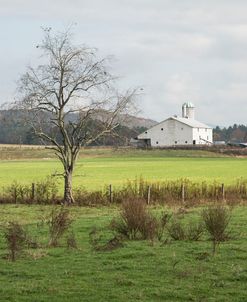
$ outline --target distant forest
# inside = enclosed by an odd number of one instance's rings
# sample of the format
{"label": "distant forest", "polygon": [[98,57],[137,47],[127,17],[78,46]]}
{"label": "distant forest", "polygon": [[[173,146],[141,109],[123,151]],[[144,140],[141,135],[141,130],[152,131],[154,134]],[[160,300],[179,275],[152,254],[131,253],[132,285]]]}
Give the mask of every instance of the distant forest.
{"label": "distant forest", "polygon": [[[34,134],[31,128],[26,125],[22,120],[23,119],[18,118],[18,114],[14,111],[10,110],[11,111],[0,111],[0,143],[3,144],[41,144],[41,143]],[[139,134],[145,131],[147,128],[143,126],[138,127],[134,126],[130,127],[120,125],[116,130],[115,128],[114,136],[107,136],[102,138],[94,143],[94,145],[109,145],[117,146],[128,145],[131,138],[135,138]],[[234,124],[233,126],[226,127],[222,128],[218,126],[214,128],[214,141],[225,141],[226,143],[231,142],[247,142],[247,126]],[[97,122],[93,120],[92,124],[97,126]],[[53,129],[50,129],[52,134]]]}
{"label": "distant forest", "polygon": [[[33,145],[42,144],[39,138],[36,137],[32,129],[24,122],[19,113],[13,110],[7,111],[0,111],[0,144],[24,144]],[[125,126],[119,125],[112,134],[101,138],[93,143],[92,145],[117,146],[121,146],[129,144],[130,139],[135,137],[139,134],[145,131],[148,128],[142,127],[134,127],[130,128]],[[62,143],[59,133],[55,133],[54,129],[51,128],[46,130],[48,134],[56,138],[58,142]],[[94,127],[100,126],[100,122],[96,120],[93,120],[90,126],[90,132],[92,129]]]}
{"label": "distant forest", "polygon": [[242,142],[247,142],[247,126],[245,125],[239,125],[235,124],[232,126],[221,128],[218,125],[216,128],[215,127],[213,132],[214,140],[215,141],[225,141],[226,143],[230,142],[234,143],[235,142],[239,142],[244,143]]}

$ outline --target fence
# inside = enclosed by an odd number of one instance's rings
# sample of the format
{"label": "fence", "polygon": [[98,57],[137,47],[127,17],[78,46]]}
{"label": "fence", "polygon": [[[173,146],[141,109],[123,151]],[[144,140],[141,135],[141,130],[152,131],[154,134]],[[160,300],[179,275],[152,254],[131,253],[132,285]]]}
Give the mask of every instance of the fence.
{"label": "fence", "polygon": [[[144,180],[141,178],[133,181],[129,181],[120,187],[115,187],[111,184],[98,191],[90,191],[83,188],[78,188],[74,190],[74,197],[78,205],[114,204],[118,204],[130,199],[141,199],[149,204],[182,204],[186,205],[221,200],[232,203],[243,202],[247,200],[247,180],[240,179],[233,184],[226,185],[218,182],[211,183],[203,182],[193,182],[187,179],[181,179],[174,181],[152,182]],[[49,178],[41,182],[33,183],[29,185],[22,185],[15,182],[11,185],[5,188],[0,196],[0,203],[14,203],[43,204],[62,203],[62,198],[58,193],[58,187],[54,178]]]}

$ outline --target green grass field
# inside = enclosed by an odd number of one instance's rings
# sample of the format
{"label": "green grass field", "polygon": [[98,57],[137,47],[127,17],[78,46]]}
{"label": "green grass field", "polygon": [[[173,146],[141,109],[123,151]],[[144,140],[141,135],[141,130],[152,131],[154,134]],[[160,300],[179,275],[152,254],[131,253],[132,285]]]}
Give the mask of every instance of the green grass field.
{"label": "green grass field", "polygon": [[[71,210],[75,220],[72,226],[75,232],[79,249],[75,250],[68,250],[64,242],[57,248],[47,248],[48,237],[46,225],[37,226],[38,222],[52,209],[48,206],[35,206],[1,205],[0,242],[0,301],[82,301],[86,302],[105,301],[109,302],[134,301],[168,301],[241,302],[246,301],[247,266],[246,257],[247,244],[246,239],[246,225],[247,207],[239,207],[234,209],[230,225],[231,239],[221,244],[216,256],[211,256],[211,244],[206,233],[199,242],[179,241],[170,241],[164,245],[156,241],[153,245],[148,241],[125,241],[124,247],[108,252],[94,252],[89,243],[89,233],[93,226],[105,229],[112,218],[117,215],[117,208],[80,208],[72,207]],[[22,257],[15,262],[4,259],[7,252],[3,234],[3,228],[10,220],[16,220],[23,224],[44,246],[43,248],[26,250]],[[195,219],[200,216],[200,209],[191,209],[182,219],[186,220]]]}
{"label": "green grass field", "polygon": [[[234,182],[239,178],[247,178],[247,158],[223,157],[215,153],[203,151],[163,150],[144,151],[140,150],[119,150],[115,151],[110,149],[87,149],[82,151],[81,155],[77,163],[74,175],[74,187],[85,187],[90,190],[98,189],[110,184],[114,186],[120,186],[123,182],[137,178],[142,177],[149,180],[162,180],[171,179],[188,178],[194,181],[201,181],[205,180],[211,182],[216,181],[228,184]],[[5,186],[11,184],[14,180],[23,183],[30,183],[44,178],[50,175],[62,172],[62,166],[54,157],[52,152],[48,150],[37,149],[37,150],[11,149],[2,150],[0,164],[0,186]],[[58,177],[58,182],[62,184],[62,177]],[[7,153],[10,159],[8,161]]]}
{"label": "green grass field", "polygon": [[[106,237],[112,236],[108,229],[109,221],[118,214],[118,208],[110,207],[89,208],[85,207],[70,207],[74,221],[72,226],[78,243],[78,250],[68,250],[64,240],[59,248],[48,248],[48,231],[47,224],[40,224],[51,210],[51,206],[0,205],[0,301],[81,301],[85,302],[104,301],[110,302],[133,301],[163,301],[246,302],[247,267],[246,260],[247,241],[246,222],[247,208],[243,206],[234,208],[230,225],[231,239],[223,243],[215,256],[211,255],[211,243],[207,234],[198,242],[168,240],[163,243],[156,241],[152,244],[148,241],[124,241],[124,247],[109,252],[95,252],[89,242],[89,233],[94,226],[102,229]],[[127,180],[135,179],[141,176],[145,179],[156,180],[187,178],[196,181],[206,180],[210,182],[216,181],[230,184],[241,178],[247,178],[247,158],[224,157],[211,152],[201,151],[156,150],[148,151],[138,150],[86,149],[81,152],[74,175],[74,187],[85,187],[91,191],[110,184],[118,187]],[[8,147],[0,147],[0,187],[4,187],[15,181],[26,184],[40,180],[49,175],[62,172],[60,163],[55,159],[51,151],[40,148]],[[9,221],[19,221],[42,245],[37,249],[26,249],[21,257],[14,263],[6,259],[7,249],[3,231]],[[198,219],[201,208],[190,208],[183,218],[185,222]],[[62,178],[57,177],[62,190]],[[152,210],[161,212],[161,206]],[[168,211],[177,211],[171,207]]]}

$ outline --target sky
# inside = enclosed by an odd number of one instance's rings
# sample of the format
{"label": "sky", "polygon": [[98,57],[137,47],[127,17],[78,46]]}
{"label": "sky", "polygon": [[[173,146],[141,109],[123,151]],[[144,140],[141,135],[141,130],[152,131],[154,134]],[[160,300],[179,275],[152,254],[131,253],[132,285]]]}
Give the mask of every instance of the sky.
{"label": "sky", "polygon": [[141,111],[139,115],[157,121],[161,121],[175,114],[181,115],[182,104],[187,101],[194,103],[196,108],[196,120],[212,125],[228,126],[234,124],[247,124],[247,0],[99,0],[0,0],[0,104],[12,101],[16,96],[16,90],[20,76],[25,72],[27,66],[36,64],[40,54],[36,46],[42,39],[43,34],[42,27],[50,27],[55,31],[62,31],[73,23],[73,43],[86,45],[97,48],[100,56],[113,55],[112,72],[119,77],[123,89],[138,87],[143,89],[138,101]]}

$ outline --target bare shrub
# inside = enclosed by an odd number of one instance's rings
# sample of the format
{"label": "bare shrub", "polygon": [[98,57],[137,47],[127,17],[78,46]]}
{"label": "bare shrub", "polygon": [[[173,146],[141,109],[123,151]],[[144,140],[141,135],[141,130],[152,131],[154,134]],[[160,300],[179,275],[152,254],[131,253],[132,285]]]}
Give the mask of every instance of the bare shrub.
{"label": "bare shrub", "polygon": [[26,185],[21,184],[15,181],[13,183],[6,187],[4,191],[5,195],[5,199],[9,200],[13,203],[27,203],[30,198],[30,188]]}
{"label": "bare shrub", "polygon": [[53,202],[57,199],[58,187],[57,180],[53,177],[49,176],[51,177],[44,178],[46,179],[40,181],[35,184],[35,193],[34,198],[35,202],[42,204],[42,203],[46,204],[52,202]]}
{"label": "bare shrub", "polygon": [[142,235],[143,230],[145,230],[145,226],[147,218],[147,213],[145,201],[141,199],[129,199],[123,203],[120,215],[122,224],[125,226],[127,235],[129,239],[136,239]]}
{"label": "bare shrub", "polygon": [[70,249],[76,249],[78,248],[76,239],[75,235],[73,231],[71,231],[67,236],[66,240],[67,246]]}
{"label": "bare shrub", "polygon": [[94,206],[99,204],[101,205],[105,205],[109,203],[109,201],[107,197],[107,192],[101,191],[96,191],[90,192],[84,189],[77,189],[74,194],[74,198],[77,204],[81,206]]}
{"label": "bare shrub", "polygon": [[115,230],[121,234],[132,240],[141,239],[148,239],[153,240],[156,235],[157,227],[158,226],[157,219],[148,212],[146,204],[143,199],[129,199],[122,204],[120,215],[120,220],[113,222],[113,228],[115,225]]}
{"label": "bare shrub", "polygon": [[52,177],[47,177],[45,179],[35,183],[34,186],[31,184],[27,185],[25,184],[21,184],[15,181],[4,189],[4,196],[2,197],[3,201],[10,203],[15,203],[34,204],[32,203],[47,204],[53,202],[57,199],[58,188],[57,181]]}
{"label": "bare shrub", "polygon": [[143,239],[147,239],[152,241],[153,242],[157,236],[157,231],[159,228],[159,223],[158,219],[149,213],[147,213],[145,220],[144,219],[143,224],[140,225],[140,238]]}
{"label": "bare shrub", "polygon": [[217,245],[221,242],[227,240],[229,235],[226,231],[231,217],[229,209],[222,205],[218,204],[216,205],[210,206],[206,208],[202,211],[202,217],[207,231],[210,235],[210,238],[212,242],[213,246],[213,254],[215,254]]}
{"label": "bare shrub", "polygon": [[17,256],[17,255],[21,253],[25,245],[26,239],[26,233],[22,226],[19,223],[15,222],[9,222],[9,223],[4,232],[4,236],[6,240],[8,249],[9,251],[9,256],[11,260],[11,261],[15,261]]}
{"label": "bare shrub", "polygon": [[110,226],[111,229],[125,237],[131,240],[136,240],[141,239],[145,240],[147,239],[153,241],[157,239],[161,242],[165,228],[171,216],[171,215],[165,212],[162,213],[161,216],[156,216],[149,212],[145,200],[138,198],[140,199],[129,199],[125,201],[122,205],[120,214],[120,218],[112,220]]}
{"label": "bare shrub", "polygon": [[118,248],[123,247],[123,238],[122,236],[118,234],[113,237],[114,238],[107,239],[105,238],[105,234],[102,229],[99,229],[95,227],[93,227],[89,234],[89,241],[94,251],[110,251]]}
{"label": "bare shrub", "polygon": [[164,232],[166,228],[167,224],[169,221],[172,215],[166,212],[163,212],[161,216],[157,221],[156,236],[159,241],[161,241],[163,237]]}
{"label": "bare shrub", "polygon": [[48,221],[50,237],[49,246],[53,246],[54,247],[58,246],[59,240],[63,235],[69,228],[72,222],[69,211],[67,208],[61,207],[55,207],[57,208],[53,208],[50,215],[50,219]]}
{"label": "bare shrub", "polygon": [[167,227],[168,232],[171,237],[175,240],[185,240],[186,238],[186,231],[184,227],[181,222],[177,220],[173,220],[171,224],[168,226]]}
{"label": "bare shrub", "polygon": [[205,228],[203,223],[201,222],[196,222],[198,223],[192,222],[191,221],[188,225],[187,229],[186,234],[187,239],[191,241],[198,241],[201,237],[203,233]]}

